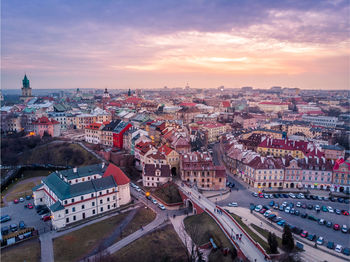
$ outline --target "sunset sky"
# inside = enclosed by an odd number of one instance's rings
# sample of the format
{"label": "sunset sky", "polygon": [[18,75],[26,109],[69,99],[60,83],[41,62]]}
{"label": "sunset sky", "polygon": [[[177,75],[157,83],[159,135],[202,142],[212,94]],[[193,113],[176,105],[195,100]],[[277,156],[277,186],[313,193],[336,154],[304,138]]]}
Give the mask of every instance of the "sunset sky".
{"label": "sunset sky", "polygon": [[273,0],[240,1],[236,0],[216,1],[147,0],[139,1],[82,0],[78,1],[48,0],[42,1],[12,0],[2,1],[1,14],[2,25],[1,42],[2,46],[1,61],[2,76],[1,81],[3,89],[20,89],[24,72],[28,75],[33,89],[62,88],[153,88],[185,86],[187,82],[193,88],[215,88],[222,85],[228,88],[238,88],[244,86],[252,86],[256,88],[268,88],[272,86],[295,87],[306,89],[349,89],[350,19],[349,0],[311,1],[289,1]]}

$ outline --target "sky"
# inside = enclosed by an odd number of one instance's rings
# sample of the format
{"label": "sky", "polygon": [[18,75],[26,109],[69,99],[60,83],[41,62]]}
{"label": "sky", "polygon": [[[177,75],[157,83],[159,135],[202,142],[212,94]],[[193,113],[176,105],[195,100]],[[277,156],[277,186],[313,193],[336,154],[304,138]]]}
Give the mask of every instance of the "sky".
{"label": "sky", "polygon": [[123,1],[101,0],[44,0],[11,0],[1,2],[1,81],[2,89],[20,89],[24,73],[28,75],[32,89],[97,88],[123,88],[140,89],[185,86],[187,82],[192,88],[215,88],[222,85],[228,88],[238,88],[244,86],[252,86],[256,88],[268,88],[272,86],[293,87],[304,89],[348,89],[350,70],[349,64],[350,50],[350,0],[335,0],[323,1],[317,0],[293,1],[271,0],[222,0],[211,1],[195,0],[190,1],[176,0],[127,0]]}

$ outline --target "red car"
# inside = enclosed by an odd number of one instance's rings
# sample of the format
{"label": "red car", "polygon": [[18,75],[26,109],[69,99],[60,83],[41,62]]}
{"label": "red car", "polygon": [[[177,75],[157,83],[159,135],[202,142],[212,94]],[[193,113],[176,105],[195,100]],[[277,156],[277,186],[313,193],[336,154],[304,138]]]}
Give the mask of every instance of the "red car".
{"label": "red car", "polygon": [[308,235],[308,231],[303,231],[300,235],[302,236],[300,237],[306,238]]}
{"label": "red car", "polygon": [[33,209],[33,205],[30,203],[28,203],[27,208],[29,209]]}
{"label": "red car", "polygon": [[15,203],[13,204],[18,204],[19,202],[18,198],[17,200],[16,198],[13,202]]}
{"label": "red car", "polygon": [[51,216],[45,216],[42,218],[44,222],[51,220]]}
{"label": "red car", "polygon": [[349,216],[349,212],[345,210],[343,210],[340,212],[344,215]]}
{"label": "red car", "polygon": [[337,231],[340,230],[340,225],[338,224],[334,224],[333,229]]}
{"label": "red car", "polygon": [[264,195],[261,193],[259,193],[258,197],[259,195],[259,198],[264,198]]}

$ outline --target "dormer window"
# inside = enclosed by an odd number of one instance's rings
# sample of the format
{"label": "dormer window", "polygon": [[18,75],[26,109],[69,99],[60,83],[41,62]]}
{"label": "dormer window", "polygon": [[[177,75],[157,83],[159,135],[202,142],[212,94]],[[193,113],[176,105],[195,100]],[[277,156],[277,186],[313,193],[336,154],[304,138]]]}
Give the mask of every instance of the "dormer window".
{"label": "dormer window", "polygon": [[155,174],[157,175],[155,176],[160,176],[161,175],[161,171],[160,170],[156,170]]}

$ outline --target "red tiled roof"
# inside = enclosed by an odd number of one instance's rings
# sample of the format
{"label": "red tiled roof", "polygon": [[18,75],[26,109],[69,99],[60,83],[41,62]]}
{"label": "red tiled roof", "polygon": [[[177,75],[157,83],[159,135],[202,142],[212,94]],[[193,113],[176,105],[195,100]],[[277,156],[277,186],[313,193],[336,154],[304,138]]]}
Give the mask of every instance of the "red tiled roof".
{"label": "red tiled roof", "polygon": [[187,102],[183,102],[178,106],[189,107],[195,107],[196,105],[196,103]]}
{"label": "red tiled roof", "polygon": [[102,124],[100,123],[93,123],[88,125],[87,124],[86,129],[99,130],[99,128],[100,128]]}
{"label": "red tiled roof", "polygon": [[131,182],[130,181],[130,180],[124,173],[121,169],[113,164],[109,164],[109,165],[106,170],[104,174],[103,173],[103,177],[112,176],[117,184],[118,185],[125,185]]}
{"label": "red tiled roof", "polygon": [[31,124],[37,125],[41,124],[48,125],[60,124],[59,122],[53,119],[50,119],[44,116],[40,118],[39,118]]}
{"label": "red tiled roof", "polygon": [[230,107],[230,102],[228,101],[223,101],[222,103],[223,107]]}
{"label": "red tiled roof", "polygon": [[166,156],[167,155],[168,155],[174,150],[172,149],[166,145],[161,146],[158,150],[160,152],[164,152]]}

